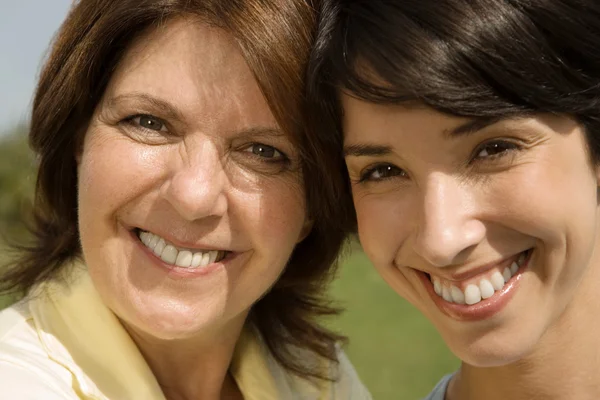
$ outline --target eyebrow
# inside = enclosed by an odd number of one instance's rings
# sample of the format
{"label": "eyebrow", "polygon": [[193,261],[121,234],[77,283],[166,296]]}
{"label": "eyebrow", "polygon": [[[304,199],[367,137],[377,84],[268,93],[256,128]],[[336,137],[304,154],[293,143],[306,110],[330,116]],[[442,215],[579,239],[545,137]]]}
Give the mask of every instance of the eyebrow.
{"label": "eyebrow", "polygon": [[[141,92],[133,92],[112,97],[107,100],[107,105],[110,107],[118,106],[119,103],[123,103],[132,102],[132,103],[148,105],[152,108],[161,111],[161,117],[178,121],[184,121],[184,116],[177,108],[170,103],[166,101]],[[241,136],[250,138],[251,137],[288,137],[290,136],[277,127],[251,127],[246,129],[242,129],[237,133]]]}
{"label": "eyebrow", "polygon": [[118,106],[121,103],[126,103],[130,102],[138,104],[143,104],[149,106],[154,109],[160,110],[163,116],[169,119],[174,119],[180,121],[184,120],[182,113],[177,108],[167,101],[154,97],[145,93],[135,92],[123,94],[107,99],[107,106],[112,107]]}
{"label": "eyebrow", "polygon": [[452,129],[444,130],[443,135],[449,138],[454,138],[462,136],[467,136],[478,132],[506,118],[502,117],[497,116],[495,117],[486,117],[473,119]]}
{"label": "eyebrow", "polygon": [[245,137],[251,138],[252,137],[283,137],[287,138],[290,136],[281,130],[282,129],[271,127],[252,127],[247,129],[243,129],[239,131],[239,135]]}
{"label": "eyebrow", "polygon": [[357,157],[364,156],[382,156],[387,155],[392,153],[392,149],[391,146],[384,145],[362,144],[354,144],[352,145],[344,146],[344,156],[353,156]]}

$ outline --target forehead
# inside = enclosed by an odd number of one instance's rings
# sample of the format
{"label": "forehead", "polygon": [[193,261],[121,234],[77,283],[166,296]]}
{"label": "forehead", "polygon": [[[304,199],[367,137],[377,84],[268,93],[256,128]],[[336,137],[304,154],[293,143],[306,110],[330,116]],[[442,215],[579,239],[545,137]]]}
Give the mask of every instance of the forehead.
{"label": "forehead", "polygon": [[250,123],[274,124],[274,119],[263,95],[235,40],[228,32],[192,18],[177,18],[169,21],[157,28],[147,31],[134,41],[123,57],[109,83],[106,94],[114,97],[124,94],[141,92],[173,104],[183,112],[204,119],[213,119],[226,114],[242,125]]}
{"label": "forehead", "polygon": [[344,141],[355,141],[374,140],[379,141],[385,139],[390,140],[392,136],[411,137],[418,135],[423,140],[427,134],[434,134],[440,138],[450,138],[455,130],[472,121],[471,119],[447,115],[436,111],[420,103],[394,104],[379,104],[360,99],[346,93],[341,93],[341,100],[343,111],[342,122],[344,129]]}

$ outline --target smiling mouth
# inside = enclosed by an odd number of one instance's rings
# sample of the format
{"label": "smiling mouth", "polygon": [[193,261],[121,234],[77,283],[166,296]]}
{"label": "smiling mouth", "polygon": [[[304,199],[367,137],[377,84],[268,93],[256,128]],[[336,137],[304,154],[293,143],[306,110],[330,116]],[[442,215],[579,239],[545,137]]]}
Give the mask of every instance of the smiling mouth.
{"label": "smiling mouth", "polygon": [[471,306],[490,298],[497,292],[501,292],[513,277],[526,267],[533,251],[534,250],[530,249],[523,252],[508,265],[501,267],[492,268],[488,273],[481,277],[460,283],[446,281],[445,283],[438,277],[426,274],[433,286],[434,291],[436,295],[448,303]]}
{"label": "smiling mouth", "polygon": [[192,269],[199,269],[204,268],[211,264],[222,261],[231,252],[224,250],[205,250],[180,248],[174,245],[163,238],[153,233],[139,229],[135,230],[136,235],[141,242],[146,247],[165,263],[178,267]]}

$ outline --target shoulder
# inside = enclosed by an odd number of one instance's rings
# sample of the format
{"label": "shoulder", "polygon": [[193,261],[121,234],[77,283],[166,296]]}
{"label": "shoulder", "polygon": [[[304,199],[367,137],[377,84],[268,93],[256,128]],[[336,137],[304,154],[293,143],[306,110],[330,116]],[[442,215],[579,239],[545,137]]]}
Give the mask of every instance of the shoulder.
{"label": "shoulder", "polygon": [[332,399],[342,399],[363,400],[372,399],[371,395],[360,379],[355,369],[344,351],[338,345],[338,363],[334,363],[332,366],[336,379],[332,385]]}
{"label": "shoulder", "polygon": [[336,344],[337,356],[337,361],[328,360],[307,351],[303,358],[311,365],[324,372],[324,376],[329,376],[330,380],[312,380],[299,377],[290,373],[287,374],[287,379],[294,393],[303,393],[304,396],[297,397],[302,399],[353,400],[371,400],[372,398],[368,390],[360,379],[355,369],[347,356],[340,346]]}
{"label": "shoulder", "polygon": [[51,400],[56,399],[77,399],[67,383],[72,379],[69,372],[56,362],[50,359],[41,342],[26,301],[0,311],[0,384],[3,398],[34,399],[42,398]]}
{"label": "shoulder", "polygon": [[358,377],[352,365],[341,348],[337,345],[337,361],[332,361],[321,357],[305,348],[292,348],[288,351],[295,359],[306,367],[317,370],[330,377],[330,380],[304,378],[283,367],[272,355],[265,344],[260,333],[253,329],[246,329],[238,342],[231,368],[234,377],[245,397],[252,398],[259,398],[301,400],[370,400],[371,396]]}
{"label": "shoulder", "polygon": [[450,374],[443,377],[438,383],[429,395],[422,400],[444,400],[446,392],[448,385],[454,374]]}

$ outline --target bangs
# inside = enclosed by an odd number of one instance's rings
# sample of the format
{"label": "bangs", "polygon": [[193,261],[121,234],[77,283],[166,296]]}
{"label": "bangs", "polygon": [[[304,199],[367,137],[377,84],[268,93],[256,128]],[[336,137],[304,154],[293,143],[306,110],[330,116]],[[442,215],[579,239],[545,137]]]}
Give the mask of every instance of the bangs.
{"label": "bangs", "polygon": [[[542,5],[535,6],[539,14],[529,12],[523,2],[490,0],[466,1],[447,0],[427,1],[363,1],[343,1],[337,10],[339,18],[336,28],[331,31],[328,58],[332,84],[343,91],[366,101],[385,104],[422,103],[444,113],[465,117],[500,118],[539,112],[579,114],[598,104],[600,86],[597,73],[591,76],[585,71],[600,71],[600,39],[598,6],[589,6],[594,10],[577,9],[580,20],[568,18],[578,6],[552,2],[555,8],[565,8],[544,14]],[[577,40],[567,41],[568,34],[573,36],[578,29]],[[560,15],[563,19],[552,19],[547,15]]]}

